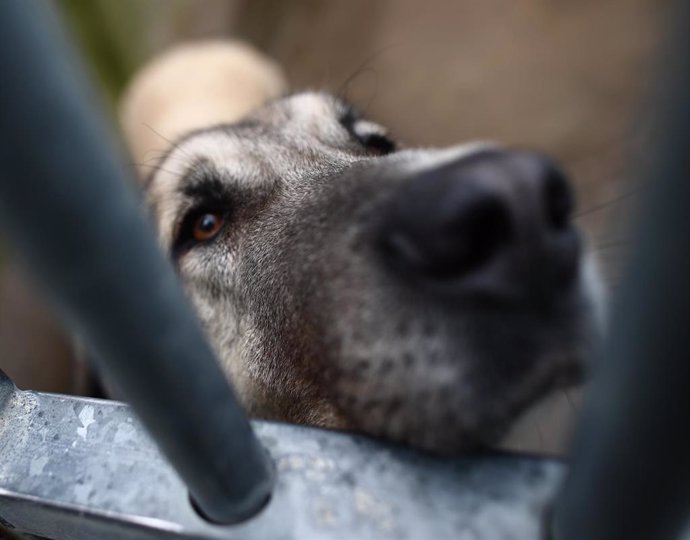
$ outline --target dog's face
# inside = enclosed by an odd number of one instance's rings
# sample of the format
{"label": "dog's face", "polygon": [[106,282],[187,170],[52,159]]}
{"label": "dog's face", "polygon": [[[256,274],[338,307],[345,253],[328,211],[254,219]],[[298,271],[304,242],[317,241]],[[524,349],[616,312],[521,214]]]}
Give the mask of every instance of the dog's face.
{"label": "dog's face", "polygon": [[301,94],[270,103],[239,124],[209,128],[182,138],[161,162],[145,187],[162,243],[173,260],[222,362],[250,415],[359,430],[442,452],[457,452],[493,443],[525,408],[551,390],[577,380],[592,345],[594,305],[578,235],[569,220],[573,202],[564,178],[549,161],[533,153],[477,144],[446,149],[397,151],[382,127],[361,118],[343,103],[325,94]]}

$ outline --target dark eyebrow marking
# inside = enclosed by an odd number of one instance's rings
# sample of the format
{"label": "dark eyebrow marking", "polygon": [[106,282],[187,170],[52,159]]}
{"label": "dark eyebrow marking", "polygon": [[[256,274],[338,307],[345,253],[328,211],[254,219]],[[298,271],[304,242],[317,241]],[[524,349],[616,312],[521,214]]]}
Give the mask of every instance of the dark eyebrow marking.
{"label": "dark eyebrow marking", "polygon": [[221,178],[221,173],[212,165],[211,161],[204,159],[200,159],[191,165],[183,176],[183,181],[178,189],[184,195],[191,198],[211,203],[222,204],[233,198],[235,189]]}
{"label": "dark eyebrow marking", "polygon": [[233,183],[229,183],[227,178],[214,166],[211,160],[200,158],[190,165],[182,176],[177,191],[193,201],[183,214],[178,215],[173,227],[172,240],[170,248],[170,256],[173,261],[177,261],[181,255],[199,242],[193,241],[189,232],[196,218],[205,212],[223,212],[225,222],[232,213],[231,206],[237,195],[237,186]]}

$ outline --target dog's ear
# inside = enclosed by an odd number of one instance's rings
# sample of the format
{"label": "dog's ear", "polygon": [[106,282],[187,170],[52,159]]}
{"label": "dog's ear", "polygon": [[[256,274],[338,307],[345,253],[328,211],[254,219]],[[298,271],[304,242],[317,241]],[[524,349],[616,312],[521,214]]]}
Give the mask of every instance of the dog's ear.
{"label": "dog's ear", "polygon": [[214,41],[180,45],[156,58],[141,69],[131,82],[124,95],[120,111],[121,124],[127,144],[141,176],[145,177],[150,168],[178,137],[190,131],[216,124],[236,121],[267,101],[285,93],[286,82],[281,70],[274,62],[250,46],[239,42]]}

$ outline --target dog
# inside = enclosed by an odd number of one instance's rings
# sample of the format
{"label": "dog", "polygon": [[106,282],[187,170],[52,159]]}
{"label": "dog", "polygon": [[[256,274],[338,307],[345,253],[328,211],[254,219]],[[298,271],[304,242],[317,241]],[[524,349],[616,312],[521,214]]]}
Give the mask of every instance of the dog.
{"label": "dog", "polygon": [[[162,249],[171,260],[224,369],[248,413],[256,417],[362,432],[442,454],[469,452],[495,445],[530,406],[554,391],[581,381],[602,327],[603,295],[591,256],[571,220],[575,201],[565,175],[551,159],[537,152],[478,141],[444,149],[402,148],[387,130],[341,99],[318,91],[284,96],[278,67],[245,45],[215,43],[184,46],[145,69],[126,94],[123,110],[124,131],[136,160],[141,162],[157,141],[172,141],[141,182]],[[235,107],[237,94],[249,88],[249,105]]]}

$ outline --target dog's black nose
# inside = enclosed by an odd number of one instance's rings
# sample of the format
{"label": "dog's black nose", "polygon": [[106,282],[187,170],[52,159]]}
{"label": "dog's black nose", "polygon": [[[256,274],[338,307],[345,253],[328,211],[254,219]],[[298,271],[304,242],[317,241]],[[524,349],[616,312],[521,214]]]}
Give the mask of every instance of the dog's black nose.
{"label": "dog's black nose", "polygon": [[526,288],[548,293],[571,282],[576,273],[579,251],[577,234],[569,221],[574,201],[567,181],[552,161],[536,153],[512,150],[486,150],[426,171],[409,180],[396,194],[385,210],[379,237],[381,252],[389,265],[408,275],[429,280],[459,280],[475,292],[524,292]]}

